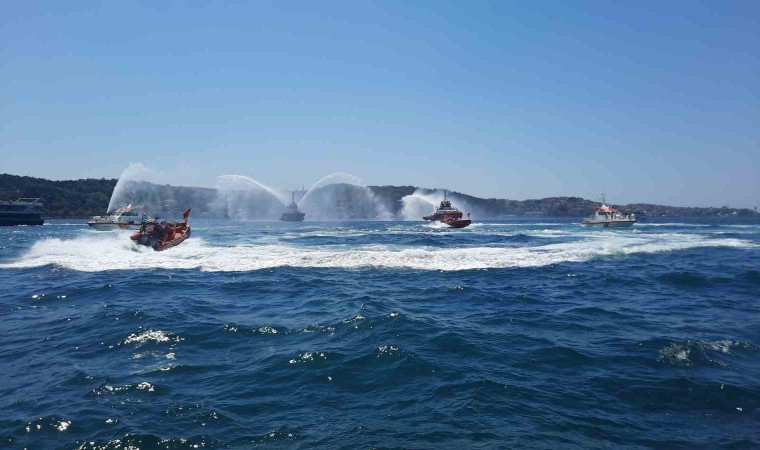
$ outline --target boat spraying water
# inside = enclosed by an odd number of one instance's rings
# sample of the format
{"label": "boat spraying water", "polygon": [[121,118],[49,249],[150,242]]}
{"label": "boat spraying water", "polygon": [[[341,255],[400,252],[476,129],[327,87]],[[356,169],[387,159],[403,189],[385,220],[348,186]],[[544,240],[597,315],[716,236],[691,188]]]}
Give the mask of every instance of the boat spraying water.
{"label": "boat spraying water", "polygon": [[87,223],[92,229],[103,231],[116,229],[131,230],[139,229],[142,224],[150,219],[142,206],[134,206],[130,204],[122,207],[108,213],[104,216],[93,216]]}

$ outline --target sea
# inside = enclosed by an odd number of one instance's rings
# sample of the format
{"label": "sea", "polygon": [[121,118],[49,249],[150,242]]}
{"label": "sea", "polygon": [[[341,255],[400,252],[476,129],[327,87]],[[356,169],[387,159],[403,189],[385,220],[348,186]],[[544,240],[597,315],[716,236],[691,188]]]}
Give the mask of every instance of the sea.
{"label": "sea", "polygon": [[437,223],[368,221],[281,223],[191,219],[192,238],[162,253],[134,245],[125,231],[94,231],[78,220],[51,220],[42,227],[0,227],[0,448],[53,449],[229,449],[274,448],[319,449],[395,448],[678,449],[760,448],[760,218],[654,218],[626,229],[586,228],[575,219],[509,217],[456,230]]}

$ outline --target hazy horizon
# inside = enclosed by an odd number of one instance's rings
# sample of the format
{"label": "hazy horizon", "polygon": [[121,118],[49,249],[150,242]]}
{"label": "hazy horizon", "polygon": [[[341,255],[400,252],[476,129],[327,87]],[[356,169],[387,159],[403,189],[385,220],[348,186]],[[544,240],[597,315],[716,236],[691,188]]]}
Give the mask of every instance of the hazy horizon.
{"label": "hazy horizon", "polygon": [[218,175],[242,174],[285,189],[308,185],[336,170],[356,175],[367,185],[405,185],[449,189],[480,197],[522,200],[566,195],[597,200],[602,192],[615,204],[648,203],[677,206],[760,207],[760,58],[760,3],[735,1],[708,4],[645,2],[618,5],[600,2],[520,4],[507,2],[376,4],[329,3],[288,5],[265,2],[249,4],[74,4],[36,1],[7,4],[0,24],[0,134],[0,172],[52,179],[117,178],[130,162],[142,162],[174,185],[213,187]]}

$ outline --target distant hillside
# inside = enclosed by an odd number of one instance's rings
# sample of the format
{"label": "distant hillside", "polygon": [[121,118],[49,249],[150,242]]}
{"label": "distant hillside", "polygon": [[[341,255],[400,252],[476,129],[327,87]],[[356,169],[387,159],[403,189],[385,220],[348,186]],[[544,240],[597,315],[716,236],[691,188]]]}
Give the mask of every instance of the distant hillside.
{"label": "distant hillside", "polygon": [[[0,174],[0,201],[12,201],[22,197],[40,197],[45,204],[48,217],[88,217],[105,213],[117,179],[87,179],[64,181],[54,181],[38,178],[5,174]],[[600,203],[576,197],[554,197],[522,201],[490,198],[485,199],[451,191],[450,196],[456,206],[458,201],[479,218],[493,218],[512,215],[527,215],[583,217]],[[220,209],[215,199],[218,194],[214,189],[151,184],[151,199],[157,199],[162,206],[161,211],[155,211],[165,216],[175,216],[187,207],[192,207],[194,217],[226,217],[229,212]],[[630,212],[647,211],[649,216],[681,216],[758,215],[751,209],[678,207],[647,204],[618,205],[621,210]],[[421,189],[414,186],[368,186],[373,194],[391,214],[399,215],[403,206],[401,199],[416,192],[433,193],[431,189]]]}
{"label": "distant hillside", "polygon": [[[117,180],[113,179],[85,179],[66,181],[54,181],[31,177],[0,174],[0,201],[12,201],[22,197],[40,197],[46,207],[46,216],[56,218],[87,218],[105,213]],[[161,205],[159,210],[150,212],[165,217],[175,217],[188,207],[193,207],[193,216],[197,217],[218,215],[209,209],[216,192],[214,189],[149,184],[143,183],[150,187],[146,195],[154,204]],[[148,199],[137,196],[133,203],[140,204]]]}
{"label": "distant hillside", "polygon": [[[491,198],[484,199],[452,191],[448,194],[456,207],[458,201],[462,202],[479,218],[493,218],[505,216],[522,216],[527,215],[565,217],[584,217],[601,203],[577,197],[552,197],[540,199],[531,199],[523,201]],[[750,209],[721,207],[679,207],[648,204],[615,205],[624,212],[640,212],[645,211],[650,217],[661,216],[716,216],[735,215],[746,216],[757,215],[757,212]],[[368,186],[376,196],[392,206],[389,210],[394,214],[398,214],[402,207],[401,199],[405,196],[413,193],[419,189],[412,186]],[[432,194],[433,190],[421,188],[419,191]]]}
{"label": "distant hillside", "polygon": [[54,181],[38,178],[5,174],[0,174],[0,200],[7,201],[13,201],[21,197],[38,197],[42,199],[45,205],[49,217],[88,217],[103,213],[108,204],[112,192],[117,180],[113,179],[84,179],[68,181]]}

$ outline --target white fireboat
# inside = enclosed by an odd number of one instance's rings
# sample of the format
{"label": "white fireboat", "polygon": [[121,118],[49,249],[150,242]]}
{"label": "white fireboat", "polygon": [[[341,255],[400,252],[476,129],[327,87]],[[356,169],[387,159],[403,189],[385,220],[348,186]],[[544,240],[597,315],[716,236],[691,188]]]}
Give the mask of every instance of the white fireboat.
{"label": "white fireboat", "polygon": [[117,229],[132,230],[136,230],[140,229],[142,223],[150,219],[142,206],[133,206],[130,204],[109,213],[105,216],[94,216],[86,223],[94,229],[103,231]]}
{"label": "white fireboat", "polygon": [[598,225],[606,228],[611,227],[629,227],[636,223],[636,219],[635,214],[623,214],[613,207],[606,204],[603,196],[601,206],[594,209],[594,212],[584,219],[582,224],[587,226]]}

